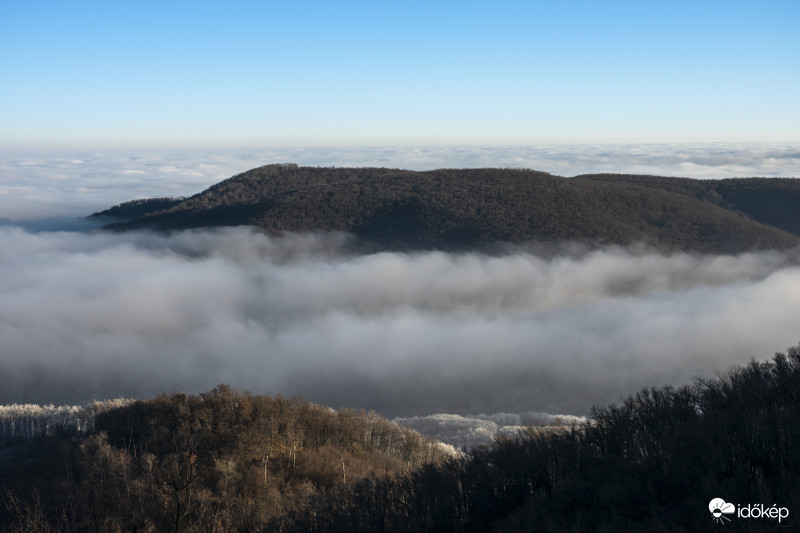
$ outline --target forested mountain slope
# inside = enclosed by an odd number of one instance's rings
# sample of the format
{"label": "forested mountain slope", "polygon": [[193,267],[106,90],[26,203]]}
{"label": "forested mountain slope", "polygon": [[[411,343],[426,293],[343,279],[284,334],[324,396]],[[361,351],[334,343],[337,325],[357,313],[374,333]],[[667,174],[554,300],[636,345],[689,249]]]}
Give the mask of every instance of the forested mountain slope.
{"label": "forested mountain slope", "polygon": [[64,434],[0,446],[0,531],[192,531],[373,532],[686,531],[719,531],[709,510],[709,500],[720,497],[738,506],[756,504],[788,510],[782,520],[730,518],[735,531],[795,530],[800,517],[800,344],[766,362],[751,362],[719,378],[700,380],[690,386],[646,389],[613,406],[593,409],[586,424],[557,428],[527,428],[516,438],[506,438],[467,454],[443,455],[436,444],[374,415],[350,411],[337,412],[301,401],[237,393],[224,386],[199,396],[173,394],[114,408],[99,414],[89,435]]}
{"label": "forested mountain slope", "polygon": [[727,209],[743,213],[750,218],[759,222],[777,227],[800,237],[800,179],[788,178],[740,178],[716,180],[703,180],[635,175],[610,174],[579,175],[573,179],[593,180],[603,182],[631,184],[661,189],[686,195],[718,205]]}
{"label": "forested mountain slope", "polygon": [[720,531],[721,523],[714,523],[709,501],[720,497],[738,507],[757,505],[776,510],[775,517],[743,518],[728,515],[726,525],[738,531],[796,530],[800,524],[800,388],[800,346],[796,346],[766,362],[735,368],[722,378],[699,381],[692,386],[645,389],[616,405],[593,409],[587,425],[547,433],[531,427],[520,439],[499,440],[493,446],[475,451],[468,459],[454,459],[439,465],[429,465],[409,475],[385,480],[364,480],[351,487],[348,496],[322,495],[313,512],[292,523],[291,531],[343,532],[435,532],[442,531],[485,532],[631,531],[666,532]]}
{"label": "forested mountain slope", "polygon": [[334,410],[302,400],[237,393],[224,385],[200,396],[177,394],[106,407],[95,415],[88,432],[77,430],[74,425],[62,425],[62,431],[35,440],[7,435],[0,440],[0,531],[243,531],[280,530],[291,516],[304,514],[314,493],[335,490],[369,476],[395,475],[441,461],[455,450],[373,414],[350,410]]}
{"label": "forested mountain slope", "polygon": [[[754,249],[787,248],[800,244],[800,237],[787,233],[795,227],[786,218],[761,216],[764,220],[784,221],[782,228],[755,221],[744,213],[727,209],[731,202],[709,201],[700,194],[692,194],[631,180],[564,178],[529,170],[507,169],[444,169],[423,172],[378,168],[317,168],[287,164],[259,167],[223,181],[194,196],[165,203],[164,199],[134,202],[127,210],[124,205],[92,216],[115,216],[121,221],[106,228],[119,230],[143,228],[169,230],[225,225],[254,225],[271,233],[317,231],[346,231],[389,248],[457,248],[478,247],[499,243],[578,241],[593,245],[645,243],[659,249],[730,253]],[[735,207],[746,205],[747,185],[754,182],[771,199],[770,183],[742,181],[726,193]],[[776,182],[781,190],[798,191],[797,180]],[[792,206],[792,194],[784,195]]]}

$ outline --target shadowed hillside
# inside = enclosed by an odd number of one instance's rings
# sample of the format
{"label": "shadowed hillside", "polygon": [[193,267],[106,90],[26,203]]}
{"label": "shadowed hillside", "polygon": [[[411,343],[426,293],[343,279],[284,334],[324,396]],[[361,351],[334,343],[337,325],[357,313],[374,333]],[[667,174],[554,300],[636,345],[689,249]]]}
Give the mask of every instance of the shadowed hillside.
{"label": "shadowed hillside", "polygon": [[712,203],[721,207],[741,213],[756,221],[782,229],[800,237],[800,180],[792,178],[741,178],[717,180],[703,180],[650,176],[607,174],[577,176],[573,179],[591,180],[609,183],[631,184],[671,191]]}
{"label": "shadowed hillside", "polygon": [[337,411],[301,400],[238,393],[225,386],[221,386],[199,396],[174,393],[145,401],[119,402],[91,409],[92,424],[83,428],[70,423],[57,425],[60,429],[32,439],[24,426],[40,422],[43,418],[20,413],[6,426],[24,429],[15,435],[6,432],[0,440],[0,531],[247,531],[280,530],[290,514],[305,512],[313,494],[337,490],[370,476],[389,476],[441,461],[454,450],[371,413],[346,409]]}
{"label": "shadowed hillside", "polygon": [[[232,225],[255,225],[270,233],[318,231],[346,231],[388,248],[473,248],[499,243],[578,241],[592,245],[645,243],[659,249],[730,253],[754,249],[787,248],[800,244],[800,238],[787,232],[795,228],[791,216],[767,216],[747,191],[754,186],[773,202],[775,195],[785,200],[779,205],[795,206],[793,191],[800,190],[797,180],[775,181],[779,193],[773,193],[769,181],[734,180],[725,190],[728,200],[708,199],[701,193],[692,194],[647,183],[648,178],[614,179],[564,178],[530,170],[508,169],[445,169],[423,172],[377,168],[316,168],[285,164],[260,167],[227,179],[188,199],[137,201],[134,211],[120,206],[94,215],[117,216],[121,221],[106,228],[120,230],[143,228],[165,230]],[[690,191],[703,187],[688,179]],[[656,183],[669,178],[652,178]],[[766,225],[771,221],[781,227]]]}
{"label": "shadowed hillside", "polygon": [[720,531],[709,508],[710,500],[721,497],[739,507],[757,503],[780,511],[782,519],[726,517],[735,531],[795,530],[800,506],[800,345],[765,361],[734,368],[720,378],[700,380],[690,386],[645,389],[615,405],[593,408],[587,423],[566,427],[527,427],[515,438],[504,438],[468,454],[443,454],[438,444],[372,414],[345,410],[336,412],[307,402],[237,393],[224,386],[199,396],[176,394],[107,409],[97,415],[92,429],[82,435],[68,432],[31,441],[0,442],[0,526],[3,531],[157,531],[370,532],[691,531]]}
{"label": "shadowed hillside", "polygon": [[593,409],[587,425],[548,431],[530,427],[517,439],[501,439],[492,446],[474,451],[468,459],[455,458],[440,465],[428,465],[410,475],[388,480],[365,480],[351,486],[347,495],[320,496],[315,513],[298,516],[290,531],[343,532],[432,532],[443,531],[480,532],[618,532],[623,531],[674,532],[721,531],[721,523],[715,523],[708,502],[721,497],[739,507],[756,504],[775,509],[775,516],[757,518],[726,517],[728,527],[738,531],[797,530],[800,511],[800,392],[800,345],[769,360],[735,368],[721,378],[701,380],[690,386],[645,389],[616,405]]}

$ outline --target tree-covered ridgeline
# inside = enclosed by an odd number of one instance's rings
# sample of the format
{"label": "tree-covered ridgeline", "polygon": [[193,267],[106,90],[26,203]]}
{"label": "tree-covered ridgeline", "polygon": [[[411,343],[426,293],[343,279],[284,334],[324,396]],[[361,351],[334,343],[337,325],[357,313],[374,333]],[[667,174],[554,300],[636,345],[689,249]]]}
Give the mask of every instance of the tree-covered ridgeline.
{"label": "tree-covered ridgeline", "polygon": [[[387,479],[367,479],[350,488],[345,495],[320,494],[310,513],[295,517],[291,531],[479,532],[590,531],[616,532],[621,531],[687,532],[716,530],[707,506],[711,499],[722,496],[727,502],[776,504],[790,510],[790,517],[781,525],[790,529],[800,523],[800,344],[766,362],[755,362],[733,369],[721,378],[700,380],[689,386],[645,389],[617,405],[593,408],[587,424],[545,433],[531,429],[517,439],[502,439],[470,455],[427,466],[408,475]],[[774,522],[746,523],[747,531],[774,530]]]}
{"label": "tree-covered ridgeline", "polygon": [[[455,450],[370,413],[345,409],[337,411],[299,399],[237,393],[223,385],[199,396],[176,393],[145,401],[139,400],[95,413],[90,432],[67,424],[58,432],[45,432],[33,440],[22,434],[8,436],[0,449],[0,485],[5,505],[0,507],[0,531],[247,531],[280,528],[289,514],[305,509],[312,494],[350,484],[369,475],[396,475],[442,459]],[[35,420],[28,410],[15,409],[21,421]]]}
{"label": "tree-covered ridgeline", "polygon": [[[96,417],[95,430],[87,435],[55,435],[0,448],[0,484],[5,495],[0,524],[3,531],[307,531],[315,532],[506,531],[716,531],[707,503],[718,496],[729,502],[777,504],[791,511],[783,526],[798,527],[800,500],[800,344],[768,360],[734,368],[719,377],[676,388],[668,386],[643,390],[615,405],[593,408],[587,424],[556,428],[528,428],[515,438],[504,438],[468,454],[446,454],[436,444],[370,413],[332,410],[302,401],[237,393],[223,386],[200,396],[174,394],[111,409]],[[745,525],[748,531],[773,530],[774,523],[752,521]]]}
{"label": "tree-covered ridgeline", "polygon": [[115,217],[120,221],[106,227],[118,230],[140,229],[173,230],[216,226],[253,225],[271,234],[317,231],[344,231],[390,249],[425,248],[461,249],[513,243],[575,241],[593,245],[626,245],[640,242],[663,251],[692,251],[712,253],[735,253],[758,249],[784,249],[800,245],[800,228],[794,215],[800,207],[800,179],[759,179],[724,180],[704,186],[703,180],[682,180],[678,178],[585,176],[570,179],[526,169],[442,169],[422,172],[381,168],[321,168],[286,164],[263,166],[229,178],[189,198],[142,200],[94,214]]}

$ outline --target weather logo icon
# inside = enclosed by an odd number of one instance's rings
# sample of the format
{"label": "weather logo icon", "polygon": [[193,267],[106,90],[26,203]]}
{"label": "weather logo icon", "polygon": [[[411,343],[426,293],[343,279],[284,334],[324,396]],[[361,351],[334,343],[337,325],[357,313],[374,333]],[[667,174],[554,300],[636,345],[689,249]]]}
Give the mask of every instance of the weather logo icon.
{"label": "weather logo icon", "polygon": [[709,510],[712,514],[712,520],[723,525],[727,521],[732,521],[726,515],[735,513],[736,509],[733,503],[726,503],[722,498],[714,498],[709,503]]}

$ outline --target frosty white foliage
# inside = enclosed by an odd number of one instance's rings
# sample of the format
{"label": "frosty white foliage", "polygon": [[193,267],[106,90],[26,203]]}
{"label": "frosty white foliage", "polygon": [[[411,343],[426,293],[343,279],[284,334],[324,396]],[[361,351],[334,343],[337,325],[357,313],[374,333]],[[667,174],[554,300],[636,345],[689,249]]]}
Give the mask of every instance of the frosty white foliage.
{"label": "frosty white foliage", "polygon": [[472,415],[438,414],[392,419],[395,423],[408,427],[422,434],[458,448],[473,448],[487,444],[496,438],[502,436],[515,437],[521,434],[529,434],[576,426],[586,423],[586,418],[569,415],[554,415],[547,413],[529,411],[524,413],[501,413]]}
{"label": "frosty white foliage", "polygon": [[111,400],[92,402],[84,406],[70,405],[55,405],[22,404],[0,405],[0,440],[11,438],[20,438],[28,440],[42,436],[63,433],[83,434],[93,430],[96,417],[100,413],[132,403],[135,400],[119,398]]}

